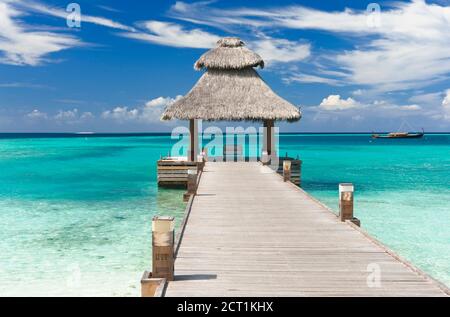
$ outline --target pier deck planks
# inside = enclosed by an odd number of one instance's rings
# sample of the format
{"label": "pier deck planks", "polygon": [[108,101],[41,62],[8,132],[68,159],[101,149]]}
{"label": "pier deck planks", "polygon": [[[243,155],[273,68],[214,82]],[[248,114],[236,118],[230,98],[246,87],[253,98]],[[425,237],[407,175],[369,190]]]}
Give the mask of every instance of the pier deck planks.
{"label": "pier deck planks", "polygon": [[[443,289],[434,281],[416,272],[349,224],[340,222],[337,217],[303,191],[286,182],[269,168],[254,162],[206,163],[185,230],[175,264],[175,281],[169,282],[165,296],[445,296]],[[379,265],[381,272],[380,287],[368,287],[367,280],[369,274],[367,267],[372,263]]]}

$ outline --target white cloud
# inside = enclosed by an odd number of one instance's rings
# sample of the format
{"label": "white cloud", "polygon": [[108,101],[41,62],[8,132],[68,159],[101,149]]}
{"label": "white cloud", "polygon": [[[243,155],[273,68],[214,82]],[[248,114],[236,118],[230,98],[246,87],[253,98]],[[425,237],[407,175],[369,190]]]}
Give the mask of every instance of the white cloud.
{"label": "white cloud", "polygon": [[316,116],[327,113],[333,113],[340,116],[346,115],[354,121],[360,121],[367,117],[388,118],[410,116],[423,113],[418,111],[422,109],[418,104],[397,104],[387,100],[376,100],[372,102],[361,102],[360,100],[356,100],[350,97],[344,100],[340,95],[330,95],[323,99],[319,106],[309,108],[316,111]]}
{"label": "white cloud", "polygon": [[355,115],[350,118],[354,121],[361,121],[365,119],[363,116],[359,115]]}
{"label": "white cloud", "polygon": [[294,73],[284,78],[284,81],[290,83],[290,82],[309,83],[315,83],[326,84],[334,86],[341,86],[342,82],[339,80],[315,75],[298,73]]}
{"label": "white cloud", "polygon": [[398,105],[399,109],[409,111],[414,111],[423,109],[418,105],[414,104],[412,105],[405,105],[399,106]]}
{"label": "white cloud", "polygon": [[23,82],[9,82],[7,83],[0,83],[0,88],[49,88],[49,87],[44,85],[38,84],[29,83]]}
{"label": "white cloud", "polygon": [[438,118],[443,119],[449,121],[450,121],[450,89],[446,90],[444,98],[442,101],[442,115]]}
{"label": "white cloud", "polygon": [[80,113],[78,109],[75,108],[71,110],[59,110],[57,114],[53,117],[57,123],[63,124],[77,124],[94,118],[94,115],[90,112],[86,112]]}
{"label": "white cloud", "polygon": [[[344,52],[323,52],[320,57],[329,61],[329,63],[344,73],[343,81],[349,84],[364,85],[381,92],[414,89],[427,86],[433,83],[447,79],[450,75],[450,6],[427,3],[423,0],[414,0],[410,2],[390,2],[388,7],[382,6],[380,16],[380,23],[377,27],[370,26],[369,18],[365,10],[348,10],[328,12],[296,5],[292,6],[259,9],[249,8],[219,9],[210,7],[210,2],[190,4],[178,1],[171,9],[173,17],[199,24],[211,25],[224,28],[247,26],[250,30],[283,28],[320,30],[344,36],[349,39],[357,39],[355,47]],[[327,84],[331,82],[321,80]]]}
{"label": "white cloud", "polygon": [[90,112],[83,112],[80,117],[80,121],[81,119],[82,121],[92,119],[96,117]]}
{"label": "white cloud", "polygon": [[109,6],[103,5],[97,5],[97,7],[107,11],[116,13],[120,13],[123,12],[119,10]]}
{"label": "white cloud", "polygon": [[368,105],[371,106],[375,108],[375,110],[393,111],[402,112],[406,111],[407,112],[421,110],[422,108],[418,105],[416,104],[398,105],[394,103],[384,100],[376,100],[371,104]]}
{"label": "white cloud", "polygon": [[358,90],[355,90],[351,93],[355,96],[360,96],[364,94],[364,90],[360,89],[356,89]]}
{"label": "white cloud", "polygon": [[78,109],[72,109],[74,110],[69,110],[65,111],[61,110],[56,114],[54,118],[57,120],[72,120],[78,117]]}
{"label": "white cloud", "polygon": [[32,120],[50,120],[55,122],[59,124],[76,124],[84,122],[96,117],[90,112],[81,112],[75,108],[70,110],[60,110],[54,115],[50,115],[37,109],[35,109],[29,113],[25,115],[26,118]]}
{"label": "white cloud", "polygon": [[17,20],[24,13],[11,6],[9,1],[5,2],[0,2],[0,62],[15,65],[29,65],[33,66],[38,65],[46,61],[46,56],[51,53],[82,45],[81,41],[71,36],[52,32],[27,31]]}
{"label": "white cloud", "polygon": [[115,107],[114,109],[105,111],[102,113],[101,117],[105,119],[111,119],[120,123],[131,121],[146,123],[159,122],[162,114],[165,108],[181,98],[181,96],[177,96],[176,98],[166,97],[159,97],[146,102],[143,106],[131,109],[127,107]]}
{"label": "white cloud", "polygon": [[[54,7],[50,7],[44,4],[34,1],[35,2],[27,1],[18,1],[18,5],[20,5],[27,9],[37,12],[52,16],[58,17],[63,19],[67,19],[69,13],[64,9]],[[104,17],[94,16],[84,14],[83,10],[81,10],[81,23],[90,23],[106,27],[111,28],[127,31],[134,31],[136,28],[131,27]]]}
{"label": "white cloud", "polygon": [[446,89],[445,96],[442,102],[442,106],[446,109],[450,110],[450,89],[448,89],[447,91]]}
{"label": "white cloud", "polygon": [[[81,15],[81,23],[90,23],[110,28],[121,30],[127,32],[119,34],[125,37],[140,40],[157,44],[178,47],[201,48],[210,48],[216,43],[219,37],[199,29],[186,30],[180,25],[173,23],[157,21],[147,21],[139,23],[139,27],[132,27],[105,17],[86,15],[82,10]],[[64,19],[69,15],[64,9],[48,6],[38,2],[19,2],[20,5],[29,10]],[[111,11],[116,10],[103,6],[102,8]]]}
{"label": "white cloud", "polygon": [[42,112],[36,109],[34,109],[34,110],[27,114],[26,113],[26,118],[33,120],[44,120],[48,118],[48,115],[44,112]]}
{"label": "white cloud", "polygon": [[258,27],[268,26],[268,22],[266,21],[249,18],[245,17],[245,11],[254,11],[252,10],[231,8],[233,9],[218,9],[210,6],[214,1],[202,1],[191,3],[189,3],[178,1],[170,8],[170,17],[197,24],[211,26],[222,29],[230,33],[235,33],[232,26],[243,26],[248,25]]}
{"label": "white cloud", "polygon": [[435,106],[441,103],[442,99],[442,92],[436,92],[432,93],[424,93],[412,96],[408,100],[414,103],[424,104],[428,106]]}
{"label": "white cloud", "polygon": [[[82,41],[71,35],[62,33],[38,31],[42,26],[25,25],[18,20],[31,12],[57,17],[65,20],[69,13],[63,9],[55,7],[51,7],[36,1],[28,1],[18,0],[14,1],[6,0],[0,0],[0,63],[16,65],[22,65],[35,66],[43,63],[49,61],[47,55],[67,49],[84,45]],[[90,23],[110,28],[131,32],[136,32],[135,28],[120,23],[107,18],[87,15],[82,12],[81,17],[82,23]]]}
{"label": "white cloud", "polygon": [[174,99],[169,97],[159,97],[146,102],[145,106],[146,108],[150,108],[165,107],[171,104],[180,98],[180,96],[178,96]]}
{"label": "white cloud", "polygon": [[291,41],[284,39],[264,38],[266,39],[256,40],[250,43],[249,42],[249,46],[255,50],[266,62],[282,62],[284,63],[289,62],[300,61],[305,59],[310,56],[310,45],[303,43]]}
{"label": "white cloud", "polygon": [[339,110],[345,110],[360,107],[360,104],[349,96],[347,99],[341,99],[341,95],[329,95],[329,96],[323,99],[319,106],[319,109],[324,110],[330,111]]}
{"label": "white cloud", "polygon": [[135,120],[138,116],[139,112],[137,109],[133,109],[129,110],[128,107],[122,107],[118,106],[111,110],[104,111],[101,116],[106,119],[113,119],[120,122],[123,122],[131,120]]}
{"label": "white cloud", "polygon": [[191,48],[209,48],[213,47],[219,38],[218,36],[198,29],[187,30],[178,24],[158,21],[147,21],[142,24],[144,31],[131,32],[123,33],[122,36],[130,38],[167,46]]}
{"label": "white cloud", "polygon": [[279,17],[283,26],[302,29],[306,28],[347,33],[357,37],[366,38],[370,35],[378,37],[374,39],[368,39],[366,44],[361,45],[356,49],[336,54],[335,58],[338,66],[344,69],[347,73],[346,79],[351,83],[371,86],[378,91],[391,91],[418,88],[446,78],[450,72],[450,51],[447,46],[450,41],[450,7],[428,4],[421,0],[416,0],[409,3],[397,3],[393,10],[382,9],[380,19],[381,23],[379,27],[368,27],[366,12],[356,12],[349,10],[342,12],[324,12],[302,8],[289,12],[284,10],[288,17]]}

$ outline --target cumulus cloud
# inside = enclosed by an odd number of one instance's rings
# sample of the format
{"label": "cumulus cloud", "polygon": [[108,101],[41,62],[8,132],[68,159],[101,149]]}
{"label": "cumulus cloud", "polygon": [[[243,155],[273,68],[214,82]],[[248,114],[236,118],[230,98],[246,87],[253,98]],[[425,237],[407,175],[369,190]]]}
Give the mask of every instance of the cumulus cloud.
{"label": "cumulus cloud", "polygon": [[138,109],[130,109],[129,111],[128,107],[124,107],[118,106],[111,110],[104,111],[101,116],[106,119],[113,119],[120,122],[134,120],[139,117],[138,116],[139,112]]}
{"label": "cumulus cloud", "polygon": [[122,106],[116,107],[111,110],[107,110],[102,113],[101,117],[105,119],[110,119],[122,123],[132,121],[143,123],[159,122],[161,117],[162,113],[166,107],[172,104],[182,96],[177,96],[176,98],[166,97],[159,97],[146,102],[143,106],[132,108]]}
{"label": "cumulus cloud", "polygon": [[359,100],[356,100],[350,97],[346,99],[343,98],[339,95],[330,95],[323,99],[319,106],[309,108],[316,112],[315,118],[319,118],[322,116],[328,117],[325,113],[333,114],[334,117],[339,116],[345,116],[352,119],[354,121],[360,121],[367,117],[371,118],[376,117],[380,118],[387,117],[393,118],[397,117],[414,116],[423,113],[418,111],[423,109],[422,107],[416,104],[398,104],[388,100],[376,100],[372,102],[363,102]]}
{"label": "cumulus cloud", "polygon": [[42,112],[36,109],[34,109],[34,110],[27,114],[26,113],[26,118],[34,120],[40,120],[47,119],[48,117],[48,115],[44,112]]}
{"label": "cumulus cloud", "polygon": [[93,119],[96,117],[90,112],[81,112],[75,108],[68,110],[59,110],[56,114],[52,115],[37,109],[35,109],[25,115],[25,118],[36,121],[39,120],[46,120],[51,121],[58,124],[76,124],[84,122],[91,119]]}
{"label": "cumulus cloud", "polygon": [[349,97],[346,99],[342,99],[340,95],[329,95],[329,96],[323,99],[319,106],[319,109],[324,110],[330,111],[339,110],[345,110],[360,107],[361,105],[356,101],[353,98]]}
{"label": "cumulus cloud", "polygon": [[90,112],[81,112],[76,108],[69,110],[59,110],[55,116],[53,117],[57,123],[64,124],[75,124],[83,122],[87,120],[95,118],[94,117],[94,115]]}

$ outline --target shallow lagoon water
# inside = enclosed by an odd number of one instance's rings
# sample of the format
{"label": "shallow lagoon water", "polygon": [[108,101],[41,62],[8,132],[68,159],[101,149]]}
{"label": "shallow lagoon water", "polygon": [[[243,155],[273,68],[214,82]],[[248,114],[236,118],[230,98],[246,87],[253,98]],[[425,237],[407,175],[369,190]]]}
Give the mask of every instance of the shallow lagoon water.
{"label": "shallow lagoon water", "polygon": [[[156,160],[170,149],[174,142],[169,136],[158,135],[154,136],[126,136],[61,138],[0,138],[0,295],[115,296],[139,296],[139,280],[143,270],[150,267],[151,249],[150,225],[152,216],[157,214],[174,215],[179,223],[185,206],[181,198],[182,190],[157,189],[156,180]],[[333,209],[337,210],[337,186],[339,182],[354,182],[356,189],[356,216],[361,219],[363,228],[404,257],[442,282],[450,285],[450,176],[450,135],[429,135],[420,140],[371,140],[368,135],[317,135],[285,134],[280,137],[280,154],[288,152],[289,156],[300,156],[303,161],[303,188]]]}

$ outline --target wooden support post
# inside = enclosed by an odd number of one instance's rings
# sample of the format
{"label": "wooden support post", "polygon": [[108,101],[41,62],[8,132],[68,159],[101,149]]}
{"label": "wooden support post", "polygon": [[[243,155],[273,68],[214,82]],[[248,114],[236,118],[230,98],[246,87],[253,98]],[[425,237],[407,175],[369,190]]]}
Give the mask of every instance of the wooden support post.
{"label": "wooden support post", "polygon": [[272,120],[264,120],[263,123],[264,128],[263,131],[263,145],[261,157],[261,162],[264,164],[270,164],[271,155],[273,154],[273,150],[274,134],[273,136],[274,128],[273,130],[274,125],[274,121]]}
{"label": "wooden support post", "polygon": [[190,141],[190,145],[188,153],[188,161],[192,162],[197,161],[198,149],[199,146],[198,141],[198,120],[192,119],[189,120]]}
{"label": "wooden support post", "polygon": [[152,223],[152,278],[164,278],[171,282],[174,278],[174,217],[162,216],[154,216]]}
{"label": "wooden support post", "polygon": [[354,188],[353,184],[349,183],[340,183],[339,186],[339,214],[340,220],[344,222],[348,220],[359,226],[361,221],[353,216],[354,206]]}
{"label": "wooden support post", "polygon": [[289,160],[284,160],[283,163],[283,176],[284,182],[291,181],[291,161]]}
{"label": "wooden support post", "polygon": [[188,170],[187,191],[183,196],[183,200],[186,201],[188,201],[190,196],[193,195],[195,195],[197,191],[197,171],[195,170],[189,169],[191,170]]}
{"label": "wooden support post", "polygon": [[272,154],[273,138],[273,133],[274,121],[272,120],[265,120],[264,123],[264,146],[263,150],[266,151],[269,156]]}

